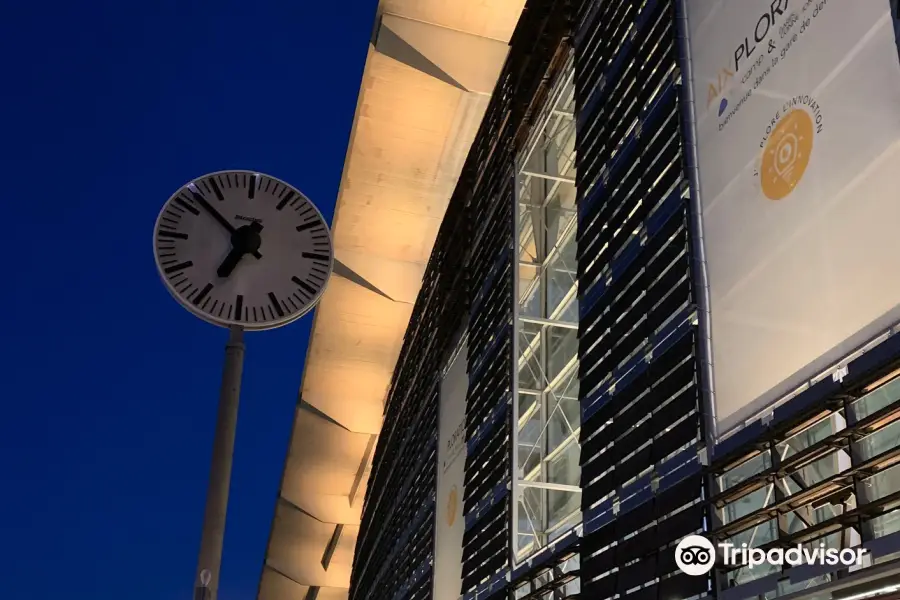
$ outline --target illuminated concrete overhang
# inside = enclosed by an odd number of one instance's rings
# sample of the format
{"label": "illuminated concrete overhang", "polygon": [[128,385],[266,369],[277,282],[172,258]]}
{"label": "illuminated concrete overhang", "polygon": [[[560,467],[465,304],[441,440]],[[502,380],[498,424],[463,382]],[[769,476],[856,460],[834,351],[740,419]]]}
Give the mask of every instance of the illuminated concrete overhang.
{"label": "illuminated concrete overhang", "polygon": [[371,460],[381,423],[384,403],[403,338],[441,220],[507,54],[508,44],[525,0],[385,0],[380,4],[366,62],[335,212],[333,227],[337,277],[333,277],[316,311],[291,441],[258,593],[258,600],[334,600],[347,598],[352,561]]}

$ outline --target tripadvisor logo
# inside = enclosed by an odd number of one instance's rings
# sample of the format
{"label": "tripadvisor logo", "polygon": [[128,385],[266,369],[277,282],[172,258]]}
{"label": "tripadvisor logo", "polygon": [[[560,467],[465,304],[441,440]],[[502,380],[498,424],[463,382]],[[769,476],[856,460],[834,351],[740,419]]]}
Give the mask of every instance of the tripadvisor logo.
{"label": "tripadvisor logo", "polygon": [[706,538],[698,535],[689,535],[680,541],[675,550],[675,560],[678,567],[683,573],[693,576],[706,575],[715,565],[717,556],[720,557],[724,566],[732,567],[745,566],[750,569],[763,565],[784,566],[814,565],[843,566],[861,566],[867,550],[858,547],[841,549],[827,548],[822,543],[814,548],[800,545],[788,548],[772,548],[767,551],[757,548],[749,548],[746,543],[739,546],[726,542],[720,543],[716,546]]}
{"label": "tripadvisor logo", "polygon": [[678,568],[687,575],[696,576],[704,575],[712,569],[716,558],[715,547],[708,539],[697,535],[689,535],[681,540],[675,549],[675,558]]}
{"label": "tripadvisor logo", "polygon": [[770,120],[765,135],[760,143],[761,155],[755,176],[759,178],[760,189],[766,198],[776,201],[787,197],[801,181],[807,169],[813,151],[814,139],[823,130],[823,118],[821,109],[816,100],[808,95],[799,95],[788,100]]}

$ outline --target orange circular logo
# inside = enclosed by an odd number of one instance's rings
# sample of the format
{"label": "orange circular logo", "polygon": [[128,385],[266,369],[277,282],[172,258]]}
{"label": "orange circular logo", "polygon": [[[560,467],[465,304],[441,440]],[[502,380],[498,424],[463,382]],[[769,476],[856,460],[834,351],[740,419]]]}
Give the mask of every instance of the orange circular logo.
{"label": "orange circular logo", "polygon": [[781,119],[768,139],[763,152],[760,171],[760,183],[763,194],[771,200],[781,200],[791,193],[802,178],[808,165],[813,145],[814,130],[812,117],[804,110],[795,108]]}
{"label": "orange circular logo", "polygon": [[458,496],[457,487],[454,485],[448,495],[446,519],[448,526],[452,526],[455,521],[458,504]]}

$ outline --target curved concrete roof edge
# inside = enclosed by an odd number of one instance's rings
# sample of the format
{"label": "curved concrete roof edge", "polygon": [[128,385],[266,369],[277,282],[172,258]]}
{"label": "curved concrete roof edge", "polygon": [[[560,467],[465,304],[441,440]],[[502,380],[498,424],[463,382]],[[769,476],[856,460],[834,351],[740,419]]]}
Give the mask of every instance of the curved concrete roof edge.
{"label": "curved concrete roof edge", "polygon": [[510,38],[524,6],[524,0],[382,0],[368,50],[336,205],[332,230],[337,261],[342,272],[333,276],[315,314],[290,441],[258,592],[258,600],[339,600],[347,596],[361,508],[386,396],[410,315],[444,212],[503,65]]}

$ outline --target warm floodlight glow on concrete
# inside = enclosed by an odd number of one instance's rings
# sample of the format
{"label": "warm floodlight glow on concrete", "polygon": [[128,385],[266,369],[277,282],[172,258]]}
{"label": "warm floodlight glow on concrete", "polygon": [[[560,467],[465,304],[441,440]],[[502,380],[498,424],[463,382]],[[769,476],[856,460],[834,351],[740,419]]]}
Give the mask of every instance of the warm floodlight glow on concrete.
{"label": "warm floodlight glow on concrete", "polygon": [[334,276],[317,309],[293,433],[258,595],[258,600],[346,600],[353,555],[372,454],[382,420],[383,405],[426,264],[447,205],[505,59],[510,38],[525,0],[384,0],[379,9],[379,22],[368,53],[333,223],[335,258],[380,291],[375,291]]}

